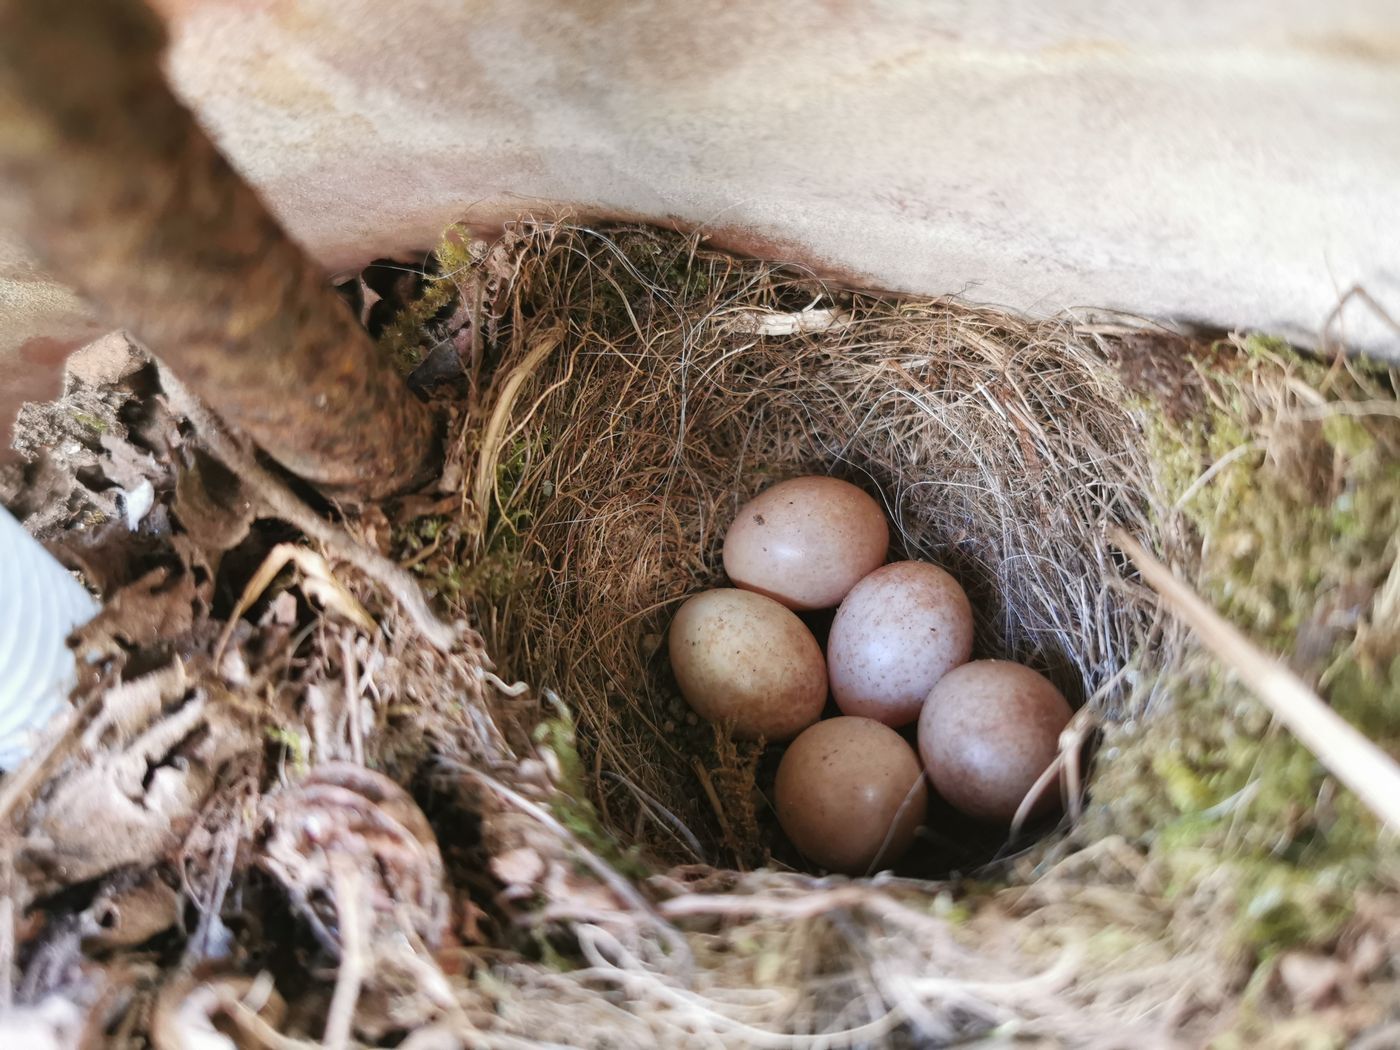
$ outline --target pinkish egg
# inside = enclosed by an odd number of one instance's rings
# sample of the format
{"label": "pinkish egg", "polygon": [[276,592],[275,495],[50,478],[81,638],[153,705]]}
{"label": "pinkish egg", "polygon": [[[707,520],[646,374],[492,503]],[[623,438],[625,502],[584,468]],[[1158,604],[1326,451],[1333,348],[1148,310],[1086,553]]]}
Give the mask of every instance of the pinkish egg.
{"label": "pinkish egg", "polygon": [[879,722],[864,718],[838,717],[819,722],[802,732],[785,751],[776,777],[774,803],[779,822],[796,849],[821,868],[857,875],[889,867],[907,851],[925,817],[927,793],[920,764],[912,748],[899,734]]}
{"label": "pinkish egg", "polygon": [[808,476],[777,483],[742,507],[724,539],[723,559],[726,572],[737,587],[768,595],[791,609],[808,610],[835,607],[861,578],[883,563],[889,546],[889,530],[882,509],[874,499],[855,485],[830,477]]}
{"label": "pinkish egg", "polygon": [[[951,805],[976,818],[1009,823],[1028,792],[1057,756],[1059,735],[1072,717],[1068,702],[1054,685],[1034,670],[1009,661],[986,660],[970,662],[947,673],[930,692],[919,721],[919,746],[924,765],[935,788]],[[1042,792],[1032,812],[1042,812],[1053,806],[1059,795],[1052,789]]]}
{"label": "pinkish egg", "polygon": [[871,718],[897,728],[915,721],[930,690],[944,674],[970,658],[973,636],[971,607],[963,589],[946,571],[930,563],[907,561],[890,564],[875,570],[854,586],[835,615],[828,638],[827,659],[832,694],[843,713]]}

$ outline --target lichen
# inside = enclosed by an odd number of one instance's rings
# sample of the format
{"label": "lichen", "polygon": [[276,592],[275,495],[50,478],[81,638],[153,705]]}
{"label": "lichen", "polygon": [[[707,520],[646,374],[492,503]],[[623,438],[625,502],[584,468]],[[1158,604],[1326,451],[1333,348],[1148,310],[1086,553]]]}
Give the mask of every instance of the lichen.
{"label": "lichen", "polygon": [[99,434],[106,433],[109,429],[108,423],[99,417],[90,413],[75,410],[70,414],[75,421]]}

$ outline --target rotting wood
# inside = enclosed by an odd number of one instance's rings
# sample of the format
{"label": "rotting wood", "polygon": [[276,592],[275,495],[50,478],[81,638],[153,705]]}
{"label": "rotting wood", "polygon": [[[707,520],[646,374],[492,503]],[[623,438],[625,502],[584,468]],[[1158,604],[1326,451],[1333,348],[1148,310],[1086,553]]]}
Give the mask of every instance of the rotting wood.
{"label": "rotting wood", "polygon": [[140,0],[0,0],[0,192],[6,214],[45,262],[148,345],[206,401],[291,471],[337,491],[372,497],[406,489],[425,473],[435,454],[433,418],[391,369],[307,254],[288,236],[252,187],[234,170],[168,86],[159,64],[165,38],[161,23]]}

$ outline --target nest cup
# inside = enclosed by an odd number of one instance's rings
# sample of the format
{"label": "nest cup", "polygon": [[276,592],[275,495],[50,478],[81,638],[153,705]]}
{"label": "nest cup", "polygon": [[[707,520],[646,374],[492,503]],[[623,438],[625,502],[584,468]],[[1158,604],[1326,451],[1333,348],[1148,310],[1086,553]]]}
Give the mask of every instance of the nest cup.
{"label": "nest cup", "polygon": [[[435,748],[493,765],[501,799],[514,783],[550,807],[550,816],[479,800],[483,847],[511,892],[533,894],[572,961],[532,950],[495,968],[496,992],[480,992],[504,1030],[576,1045],[924,1046],[1019,1032],[1065,1046],[1204,1045],[1225,1030],[1260,1046],[1335,1034],[1338,1016],[1309,983],[1284,979],[1284,957],[1341,959],[1364,979],[1326,991],[1348,1002],[1348,1031],[1359,1032],[1393,1006],[1400,961],[1366,946],[1400,941],[1397,841],[1162,606],[1108,536],[1134,536],[1261,646],[1316,684],[1329,704],[1382,748],[1400,754],[1400,574],[1400,418],[1395,370],[1340,358],[1319,362],[1263,336],[1194,340],[1122,318],[1029,320],[951,300],[913,300],[833,288],[803,272],[740,259],[664,231],[525,223],[488,249],[449,239],[437,262],[480,314],[450,473],[461,465],[464,496],[452,539],[410,556],[422,576],[480,629],[497,674],[534,687],[506,710],[487,704],[502,728],[528,731],[551,776],[542,790],[534,767],[439,729]],[[890,876],[817,878],[780,834],[770,796],[781,748],[738,742],[689,711],[666,664],[666,630],[687,596],[723,583],[721,542],[740,505],[773,483],[803,473],[844,477],[879,498],[892,525],[892,558],[922,558],[948,568],[971,596],[978,657],[1010,658],[1043,671],[1075,705],[1062,787],[1067,813],[1016,838],[932,803],[921,839]],[[606,906],[561,875],[518,888],[515,872],[536,855],[562,857],[551,870],[612,867]],[[807,616],[820,639],[830,614]]]}
{"label": "nest cup", "polygon": [[[682,600],[706,587],[727,585],[719,558],[724,535],[741,504],[775,481],[802,474],[830,475],[854,482],[882,502],[892,526],[891,559],[927,559],[951,571],[970,595],[977,626],[975,656],[1014,659],[1042,671],[1095,720],[1134,717],[1148,701],[1126,669],[1155,624],[1151,597],[1123,578],[1124,563],[1105,540],[1106,525],[1151,533],[1140,427],[1102,340],[1064,321],[1033,322],[950,302],[901,302],[834,290],[800,272],[742,263],[683,239],[640,230],[604,234],[557,230],[533,232],[505,320],[508,351],[495,369],[488,423],[467,441],[475,445],[479,532],[477,620],[503,669],[556,694],[574,714],[588,785],[602,823],[652,864],[803,867],[772,820],[769,791],[778,750],[736,741],[690,712],[670,675],[663,644],[670,620]],[[898,870],[925,877],[972,870],[1009,846],[1005,829],[979,827],[936,805],[920,847]],[[831,615],[820,613],[806,617],[821,640]]]}

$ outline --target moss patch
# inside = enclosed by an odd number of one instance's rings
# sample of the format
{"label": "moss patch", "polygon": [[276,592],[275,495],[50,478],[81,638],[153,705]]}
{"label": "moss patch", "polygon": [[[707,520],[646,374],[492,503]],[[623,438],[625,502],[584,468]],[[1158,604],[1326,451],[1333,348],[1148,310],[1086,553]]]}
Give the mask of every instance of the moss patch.
{"label": "moss patch", "polygon": [[421,294],[403,307],[378,337],[378,346],[402,374],[407,375],[422,363],[424,357],[425,331],[436,316],[460,294],[462,277],[473,272],[480,260],[473,256],[469,239],[450,230],[433,253],[432,260],[434,273],[426,274]]}
{"label": "moss patch", "polygon": [[[1201,594],[1269,651],[1285,655],[1295,671],[1316,685],[1337,711],[1392,754],[1400,754],[1400,647],[1395,621],[1396,557],[1400,534],[1400,429],[1390,377],[1361,365],[1343,369],[1304,359],[1274,340],[1241,339],[1238,355],[1216,355],[1197,368],[1205,409],[1180,423],[1151,411],[1145,427],[1157,473],[1156,508],[1166,535],[1185,519],[1194,538],[1187,565]],[[1152,854],[1166,864],[1173,893],[1188,893],[1228,864],[1236,892],[1236,936],[1241,947],[1265,955],[1295,945],[1324,946],[1349,918],[1354,893],[1397,861],[1396,843],[1352,794],[1339,787],[1304,746],[1270,719],[1264,707],[1207,658],[1199,656],[1172,670],[1163,694],[1170,704],[1143,728],[1111,732],[1096,784],[1096,820],[1151,843]]]}

